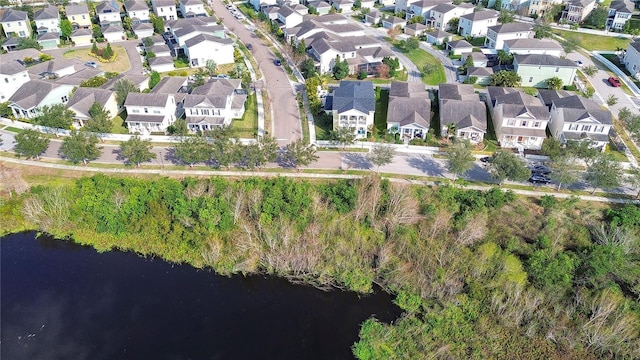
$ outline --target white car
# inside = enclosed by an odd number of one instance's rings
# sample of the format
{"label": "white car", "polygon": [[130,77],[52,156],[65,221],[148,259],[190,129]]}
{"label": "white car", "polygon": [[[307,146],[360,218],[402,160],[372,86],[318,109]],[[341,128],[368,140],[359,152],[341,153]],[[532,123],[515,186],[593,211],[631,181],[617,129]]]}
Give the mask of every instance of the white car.
{"label": "white car", "polygon": [[578,67],[582,67],[583,65],[582,61],[578,60],[573,61],[575,62],[575,63]]}

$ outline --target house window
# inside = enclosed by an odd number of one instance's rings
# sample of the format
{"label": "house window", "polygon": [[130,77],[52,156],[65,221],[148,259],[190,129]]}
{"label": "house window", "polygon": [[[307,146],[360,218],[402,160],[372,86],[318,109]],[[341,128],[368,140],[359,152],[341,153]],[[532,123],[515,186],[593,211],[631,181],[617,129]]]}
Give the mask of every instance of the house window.
{"label": "house window", "polygon": [[555,71],[556,73],[559,72],[559,67],[556,67]]}
{"label": "house window", "polygon": [[144,108],[144,113],[148,113],[148,108]]}
{"label": "house window", "polygon": [[524,120],[521,122],[521,126],[523,127],[527,127],[527,122],[528,121]]}
{"label": "house window", "polygon": [[9,83],[9,79],[7,78],[5,78],[5,83]]}
{"label": "house window", "polygon": [[582,130],[582,131],[586,132],[590,132],[591,130],[591,125],[583,125]]}
{"label": "house window", "polygon": [[86,19],[85,15],[82,15],[82,18],[83,20]]}
{"label": "house window", "polygon": [[154,110],[153,113],[155,114],[159,114],[162,113],[158,110]]}
{"label": "house window", "polygon": [[27,34],[23,31],[19,31],[19,36],[21,37],[25,37],[26,35]]}
{"label": "house window", "polygon": [[569,130],[572,131],[577,131],[578,129],[578,125],[576,124],[572,124],[569,126]]}
{"label": "house window", "polygon": [[529,83],[531,83],[533,81],[533,77],[530,77],[529,79]]}
{"label": "house window", "polygon": [[134,109],[133,108],[132,113],[140,113],[139,109]]}
{"label": "house window", "polygon": [[534,126],[535,128],[539,128],[540,127],[540,123],[541,122],[538,121],[534,122]]}
{"label": "house window", "polygon": [[515,120],[513,119],[509,119],[507,123],[508,126],[514,126],[515,124]]}
{"label": "house window", "polygon": [[22,26],[22,22],[18,22],[18,26]]}
{"label": "house window", "polygon": [[203,115],[209,115],[209,110],[207,109],[203,109],[202,112]]}
{"label": "house window", "polygon": [[596,126],[595,132],[600,132],[600,133],[604,132],[604,126],[598,126],[597,128]]}

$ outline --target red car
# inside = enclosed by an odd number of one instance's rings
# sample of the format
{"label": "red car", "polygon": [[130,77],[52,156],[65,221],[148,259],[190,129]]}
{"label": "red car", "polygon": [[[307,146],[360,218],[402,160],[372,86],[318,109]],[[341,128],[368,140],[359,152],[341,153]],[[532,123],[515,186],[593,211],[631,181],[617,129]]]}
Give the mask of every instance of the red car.
{"label": "red car", "polygon": [[620,80],[617,78],[613,77],[609,77],[608,80],[609,83],[614,87],[620,87],[621,85]]}

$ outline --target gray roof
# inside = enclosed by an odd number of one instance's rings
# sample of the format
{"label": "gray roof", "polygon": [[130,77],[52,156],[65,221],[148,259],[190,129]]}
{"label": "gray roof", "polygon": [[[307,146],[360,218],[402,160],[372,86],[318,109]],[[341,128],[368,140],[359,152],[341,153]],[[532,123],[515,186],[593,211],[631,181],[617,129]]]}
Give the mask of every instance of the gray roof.
{"label": "gray roof", "polygon": [[409,82],[393,81],[390,85],[389,96],[392,97],[418,98],[429,98],[428,94],[423,83],[421,82]]}
{"label": "gray roof", "polygon": [[122,73],[115,77],[111,79],[106,83],[99,88],[103,89],[114,90],[114,86],[118,81],[125,80],[129,81],[138,87],[149,81],[149,77],[145,75],[138,75],[124,74]]}
{"label": "gray roof", "polygon": [[546,106],[550,109],[553,101],[562,98],[574,95],[574,93],[562,90],[539,89],[538,90],[538,97],[542,102]]}
{"label": "gray roof", "polygon": [[278,14],[281,15],[286,18],[287,17],[292,14],[297,14],[301,16],[303,16],[302,15],[298,13],[292,8],[288,6],[283,6],[283,7],[279,9]]}
{"label": "gray roof", "polygon": [[156,7],[166,7],[173,6],[175,9],[175,1],[173,0],[154,0],[153,2],[152,0],[152,5],[154,5]]}
{"label": "gray roof", "polygon": [[506,40],[503,42],[511,49],[538,49],[559,50],[563,49],[561,45],[557,41],[549,39],[533,39],[526,38],[522,39],[518,39]]}
{"label": "gray roof", "polygon": [[528,113],[532,115],[535,119],[547,120],[551,117],[548,108],[541,103],[539,99],[525,93],[518,89],[490,86],[487,88],[491,101],[493,107],[502,104],[503,116],[513,118]]}
{"label": "gray roof", "polygon": [[456,41],[451,41],[447,43],[447,46],[451,48],[452,49],[467,48],[471,48],[474,46],[465,40],[458,40]]}
{"label": "gray roof", "polygon": [[493,10],[485,10],[483,11],[478,11],[460,16],[460,18],[463,18],[472,21],[480,21],[489,19],[494,18],[498,18],[499,14],[499,13]]}
{"label": "gray roof", "polygon": [[79,28],[79,29],[74,30],[71,35],[71,37],[82,36],[91,36],[92,34],[92,30],[90,29]]}
{"label": "gray roof", "polygon": [[240,88],[241,80],[237,79],[210,79],[206,84],[197,87],[192,90],[191,94],[185,96],[184,103],[184,107],[194,107],[201,104],[218,108],[224,108],[229,97],[231,97],[233,101],[236,96],[235,91],[236,89]]}
{"label": "gray roof", "polygon": [[626,1],[622,0],[613,0],[608,8],[613,9],[617,12],[629,13],[633,13],[634,8],[634,4],[631,2]]}
{"label": "gray roof", "polygon": [[147,2],[136,0],[129,0],[124,3],[124,6],[127,11],[149,10],[149,8],[146,3]]}
{"label": "gray roof", "polygon": [[3,22],[26,21],[27,17],[27,12],[12,9],[9,9],[5,10],[0,21]]}
{"label": "gray roof", "polygon": [[2,45],[7,47],[12,46],[17,46],[19,42],[20,37],[9,37],[9,38],[5,40],[2,44]]}
{"label": "gray roof", "polygon": [[452,34],[441,30],[435,30],[437,31],[431,31],[426,34],[437,39],[453,36]]}
{"label": "gray roof", "polygon": [[325,1],[311,1],[310,3],[309,1],[309,6],[311,6],[317,9],[322,9],[331,7],[331,5]]}
{"label": "gray roof", "polygon": [[395,97],[389,101],[387,117],[387,123],[399,123],[400,126],[414,125],[418,125],[426,129],[428,129],[430,125],[431,115],[431,103],[429,99],[419,98]]}
{"label": "gray roof", "polygon": [[151,48],[147,48],[147,50],[152,52],[156,54],[163,52],[169,52],[171,51],[168,45],[164,44],[158,44],[160,45],[156,45],[149,47]]}
{"label": "gray roof", "polygon": [[95,9],[97,14],[104,13],[119,13],[120,11],[118,7],[114,4],[108,1],[104,1],[97,5]]}
{"label": "gray roof", "polygon": [[390,57],[395,56],[395,54],[389,50],[381,46],[376,46],[378,47],[371,47],[361,48],[356,50],[357,55],[361,56],[362,57],[370,56],[374,58],[383,58],[388,56]]}
{"label": "gray roof", "polygon": [[565,2],[573,6],[584,7],[585,7],[594,2],[596,1],[594,0],[569,0]]}
{"label": "gray roof", "polygon": [[218,95],[199,95],[189,94],[185,96],[184,103],[184,107],[195,107],[199,105],[203,105],[207,107],[222,108],[226,106],[228,96]]}
{"label": "gray roof", "polygon": [[450,0],[421,0],[423,1],[419,1],[411,3],[410,5],[413,5],[422,8],[433,6],[434,6],[441,3],[450,3]]}
{"label": "gray roof", "polygon": [[74,73],[55,79],[55,83],[60,84],[64,84],[78,86],[84,81],[96,76],[100,76],[104,75],[104,71],[96,68],[92,68],[84,66],[82,66],[79,70]]}
{"label": "gray roof", "polygon": [[65,11],[67,15],[67,16],[74,15],[88,14],[89,12],[88,8],[86,4],[87,3],[80,3],[76,4],[70,5],[65,6]]}
{"label": "gray roof", "polygon": [[148,59],[148,62],[150,66],[159,65],[173,64],[173,61],[171,57],[165,56],[161,56],[159,57],[155,57]]}
{"label": "gray roof", "polygon": [[56,19],[59,17],[58,7],[51,5],[47,5],[47,6],[34,12],[34,20]]}
{"label": "gray roof", "polygon": [[421,23],[412,23],[414,24],[410,24],[405,27],[407,29],[411,29],[415,31],[419,30],[423,30],[427,28],[427,26]]}
{"label": "gray roof", "polygon": [[38,58],[42,53],[36,49],[28,48],[29,49],[17,50],[11,51],[5,54],[0,54],[0,66],[4,66],[5,63],[16,60],[22,61],[24,58],[29,57],[34,58]]}
{"label": "gray roof", "polygon": [[200,34],[188,40],[184,43],[188,47],[190,47],[203,42],[208,41],[215,42],[223,44],[233,44],[233,40],[228,38],[222,38],[207,34]]}
{"label": "gray roof", "polygon": [[500,131],[501,135],[511,135],[522,136],[535,137],[546,138],[546,129],[542,128],[533,128],[515,127],[511,127],[503,126]]}
{"label": "gray roof", "polygon": [[511,33],[516,32],[531,31],[533,25],[525,23],[514,22],[514,23],[499,24],[494,26],[488,27],[488,29],[493,31],[499,34],[504,33]]}
{"label": "gray roof", "polygon": [[561,109],[565,122],[574,122],[587,119],[591,117],[602,124],[612,124],[612,119],[611,112],[607,110],[603,110],[595,101],[583,98],[577,95],[570,96],[559,98],[553,101],[553,103],[557,109]]}
{"label": "gray roof", "polygon": [[113,91],[96,88],[90,88],[78,87],[66,106],[85,116],[89,116],[89,110],[92,105],[97,102],[103,107],[106,105],[110,98],[115,95]]}
{"label": "gray roof", "polygon": [[147,93],[129,93],[125,101],[124,105],[139,106],[159,107],[163,107],[166,105],[168,98],[169,94]]}
{"label": "gray roof", "polygon": [[455,9],[458,6],[451,4],[446,3],[442,3],[437,5],[430,10],[432,12],[446,13]]}
{"label": "gray roof", "polygon": [[49,61],[43,62],[32,66],[28,68],[29,73],[38,75],[46,73],[55,73],[61,70],[66,69],[73,67],[74,71],[83,68],[83,62],[77,59],[54,59]]}
{"label": "gray roof", "polygon": [[640,52],[640,40],[636,40],[635,42],[631,42],[629,45],[629,48],[633,48],[637,51]]}
{"label": "gray roof", "polygon": [[37,36],[37,41],[41,41],[58,39],[60,38],[59,34],[56,32],[47,32]]}
{"label": "gray roof", "polygon": [[480,101],[479,95],[475,93],[474,85],[468,84],[462,84],[444,83],[439,85],[438,96],[440,100],[450,99],[451,100],[476,101]]}
{"label": "gray roof", "polygon": [[375,96],[372,82],[368,81],[341,81],[340,86],[333,91],[333,105],[332,110],[336,110],[339,114],[353,109],[366,113],[375,111]]}
{"label": "gray roof", "polygon": [[401,24],[406,22],[406,20],[405,19],[394,16],[390,17],[388,17],[383,20],[383,22],[387,22],[393,24]]}
{"label": "gray roof", "polygon": [[486,108],[485,103],[479,100],[474,101],[468,100],[444,99],[441,103],[439,111],[440,115],[441,126],[445,127],[450,124],[455,124],[457,129],[461,129],[469,127],[474,127],[479,130],[486,132],[487,126]]}
{"label": "gray roof", "polygon": [[567,132],[563,132],[563,135],[566,140],[576,140],[580,141],[581,140],[590,139],[596,142],[609,142],[609,133],[597,133],[575,132],[571,132],[565,131]]}
{"label": "gray roof", "polygon": [[176,36],[179,37],[184,36],[191,33],[203,33],[212,35],[218,32],[223,32],[225,28],[221,25],[211,26],[189,24],[183,26],[179,28],[173,28]]}
{"label": "gray roof", "polygon": [[191,117],[187,116],[186,121],[189,124],[203,124],[218,125],[220,126],[224,124],[224,117],[204,117],[200,116],[196,117]]}
{"label": "gray roof", "polygon": [[187,84],[187,77],[174,77],[168,76],[161,79],[159,83],[151,90],[151,93],[160,93],[171,94],[181,92]]}
{"label": "gray roof", "polygon": [[198,0],[180,0],[180,3],[184,5],[203,5],[202,1]]}
{"label": "gray roof", "polygon": [[520,55],[516,54],[514,57],[514,62],[519,65],[530,65],[551,66],[555,66],[570,67],[577,68],[577,65],[573,61],[546,54],[528,54]]}
{"label": "gray roof", "polygon": [[138,114],[128,114],[127,117],[126,122],[136,122],[157,123],[161,123],[165,120],[163,115],[158,115]]}
{"label": "gray roof", "polygon": [[2,66],[0,66],[0,74],[7,75],[14,75],[27,70],[26,69],[24,65],[23,65],[19,62],[15,60],[10,60],[12,61],[2,62]]}
{"label": "gray roof", "polygon": [[132,25],[134,32],[137,31],[148,30],[153,29],[153,24],[141,22],[134,25]]}
{"label": "gray roof", "polygon": [[109,24],[103,27],[102,28],[102,32],[103,34],[108,33],[117,33],[124,32],[124,28],[122,26],[115,24]]}
{"label": "gray roof", "polygon": [[490,76],[494,73],[492,68],[482,67],[469,67],[467,70],[467,75],[470,76],[483,77]]}
{"label": "gray roof", "polygon": [[[52,90],[60,86],[51,82],[40,80],[31,80],[20,87],[11,97],[8,101],[16,104],[24,109],[29,109],[38,106]],[[70,90],[73,87],[69,86]]]}

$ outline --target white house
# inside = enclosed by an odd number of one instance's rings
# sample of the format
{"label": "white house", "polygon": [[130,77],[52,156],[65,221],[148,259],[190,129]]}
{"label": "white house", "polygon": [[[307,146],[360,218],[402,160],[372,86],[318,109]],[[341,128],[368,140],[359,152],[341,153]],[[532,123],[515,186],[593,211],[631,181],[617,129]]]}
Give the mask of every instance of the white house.
{"label": "white house", "polygon": [[471,52],[473,51],[473,47],[470,43],[465,40],[459,40],[455,41],[451,41],[446,44],[446,48],[454,55],[461,55],[464,53]]}
{"label": "white house", "polygon": [[31,36],[31,26],[30,22],[28,18],[27,12],[12,9],[8,9],[3,12],[2,17],[0,20],[4,33],[8,37],[17,37],[26,38]]}
{"label": "white house", "polygon": [[597,5],[596,0],[570,0],[565,3],[566,5],[565,9],[562,11],[561,20],[574,23],[582,23],[588,16],[591,12]]}
{"label": "white house", "polygon": [[431,101],[423,83],[410,83],[393,81],[390,86],[387,119],[387,128],[390,133],[395,134],[399,134],[402,140],[407,141],[417,138],[425,139],[429,131],[431,116]]}
{"label": "white house", "polygon": [[330,10],[331,10],[331,6],[328,2],[324,1],[320,1],[316,0],[317,1],[310,1],[308,4],[310,8],[313,7],[319,16],[320,15],[324,15],[329,14]]}
{"label": "white house", "polygon": [[376,9],[374,9],[365,14],[365,21],[370,24],[378,24],[381,20],[382,16],[382,12]]}
{"label": "white house", "polygon": [[634,3],[630,1],[622,0],[616,0],[612,1],[609,7],[608,20],[607,18],[606,28],[612,30],[619,31],[623,30],[627,22],[631,17],[634,11]]}
{"label": "white house", "polygon": [[332,71],[337,58],[345,60],[349,63],[350,73],[358,73],[363,70],[371,74],[377,66],[381,64],[383,58],[387,56],[394,57],[394,54],[380,46],[379,41],[369,36],[355,37],[347,37],[341,38],[334,35],[326,35],[328,36],[313,41],[308,51],[309,55],[315,60],[316,67],[320,73],[327,73]]}
{"label": "white house", "polygon": [[36,26],[37,33],[41,34],[49,32],[56,33],[60,34],[60,16],[57,7],[52,5],[48,5],[34,12],[34,19]]}
{"label": "white house", "polygon": [[394,16],[383,17],[382,22],[383,28],[387,29],[399,27],[402,28],[406,26],[407,22],[405,19]]}
{"label": "white house", "polygon": [[514,22],[516,23],[509,23],[492,26],[488,28],[484,46],[498,50],[503,50],[505,40],[531,38],[535,35],[531,24]]}
{"label": "white house", "polygon": [[86,29],[90,29],[92,24],[91,19],[88,8],[86,3],[79,3],[75,4],[72,4],[65,6],[65,10],[67,17],[71,22],[74,30],[79,28]]}
{"label": "white house", "polygon": [[529,3],[529,15],[536,15],[541,18],[547,11],[555,5],[562,3],[562,0],[531,0]]}
{"label": "white house", "polygon": [[292,28],[296,26],[301,23],[302,23],[303,19],[303,15],[297,12],[292,8],[288,6],[284,6],[280,8],[277,14],[277,18],[278,22],[282,24],[283,27],[288,28]]}
{"label": "white house", "polygon": [[33,77],[48,78],[52,77],[59,78],[76,73],[79,70],[84,68],[82,61],[75,59],[54,59],[49,61],[43,62],[29,67],[28,71]]}
{"label": "white house", "polygon": [[487,131],[486,104],[481,101],[472,84],[440,84],[438,91],[439,108],[441,128],[441,135],[446,136],[453,131],[456,137],[468,140],[472,143],[481,143]]}
{"label": "white house", "polygon": [[564,55],[564,51],[559,42],[551,39],[531,39],[527,38],[525,39],[519,39],[505,40],[503,50],[508,53],[513,54],[518,54],[522,55],[529,54],[542,54],[551,55],[557,57]]}
{"label": "white house", "polygon": [[70,94],[74,87],[73,85],[57,84],[53,82],[41,80],[32,80],[23,84],[9,99],[9,105],[13,113],[16,118],[32,118],[38,115],[38,110],[44,106],[50,106],[58,104],[66,104],[69,100]]}
{"label": "white house", "polygon": [[129,0],[124,3],[124,8],[126,11],[128,16],[132,21],[133,25],[150,21],[150,10],[145,1],[137,0]]}
{"label": "white house", "polygon": [[635,42],[631,42],[626,50],[623,62],[626,68],[634,78],[639,78],[640,74],[640,40],[636,40]]}
{"label": "white house", "polygon": [[436,31],[431,31],[427,33],[426,34],[426,39],[427,43],[432,44],[439,45],[449,41],[449,40],[453,38],[454,35],[444,31],[440,30],[434,30]]}
{"label": "white house", "polygon": [[91,44],[92,36],[92,30],[83,28],[79,28],[75,30],[74,30],[71,35],[71,41],[77,46],[85,45],[89,45]]}
{"label": "white house", "polygon": [[138,23],[133,25],[132,27],[135,34],[139,39],[145,38],[153,36],[154,30],[153,25],[149,23],[141,22]]}
{"label": "white house", "polygon": [[395,13],[397,14],[406,11],[406,18],[407,20],[415,16],[422,16],[427,20],[430,16],[430,10],[436,6],[440,4],[449,4],[452,2],[449,0],[417,0],[419,1],[412,0],[408,1],[404,0],[397,0],[395,6]]}
{"label": "white house", "polygon": [[30,80],[27,70],[21,63],[15,60],[11,60],[2,63],[0,67],[0,102],[5,102],[24,84]]}
{"label": "white house", "polygon": [[162,17],[165,21],[178,19],[176,7],[174,0],[151,0],[153,12],[159,17]]}
{"label": "white house", "polygon": [[241,81],[238,79],[211,79],[204,85],[194,88],[192,92],[184,97],[184,110],[188,127],[192,130],[207,130],[219,126],[229,126],[233,119],[241,119],[245,111],[245,103],[247,98],[247,94],[245,90],[241,89]]}
{"label": "white house", "polygon": [[153,93],[129,93],[125,101],[124,105],[127,111],[127,117],[126,122],[130,133],[136,133],[147,134],[153,132],[165,132],[168,126],[172,125],[175,121],[176,105],[174,95]]}
{"label": "white house", "polygon": [[200,0],[180,0],[179,6],[181,13],[184,18],[188,18],[200,16],[208,16],[208,15],[204,7],[204,3]]}
{"label": "white house", "polygon": [[361,139],[366,137],[368,127],[374,125],[375,103],[375,95],[372,82],[368,81],[346,81],[342,80],[338,88],[328,95],[325,102],[325,111],[331,113],[333,117],[333,129],[343,128],[347,128],[352,130],[357,139]]}
{"label": "white house", "polygon": [[91,107],[94,103],[98,103],[108,114],[109,118],[115,117],[118,113],[118,106],[114,91],[106,90],[98,88],[94,88],[78,87],[71,97],[66,108],[74,112],[74,118],[78,121],[80,126],[83,126],[85,121],[91,118],[89,111]]}
{"label": "white house", "polygon": [[464,15],[473,13],[475,6],[469,3],[461,3],[460,5],[444,4],[438,4],[429,11],[430,16],[426,20],[426,25],[441,30],[446,31],[452,29],[457,31],[457,27],[453,28],[450,23],[454,18],[459,18]]}
{"label": "white house", "polygon": [[156,71],[160,73],[171,71],[175,69],[173,61],[171,57],[166,57],[163,56],[159,57],[149,58],[148,61],[150,67],[152,71]]}
{"label": "white house", "polygon": [[206,34],[200,34],[190,39],[185,42],[185,53],[189,60],[190,67],[202,67],[206,65],[207,60],[212,60],[218,65],[234,63],[234,55],[233,40],[228,38],[222,38]]}
{"label": "white house", "polygon": [[[221,38],[225,38],[224,26],[220,25],[207,26],[199,25],[191,25],[191,24],[179,28],[169,25],[171,29],[171,32],[176,40],[179,47],[185,47],[187,41],[190,39],[202,34],[208,35]],[[195,18],[192,20],[196,20]]]}
{"label": "white house", "polygon": [[498,12],[491,10],[486,10],[482,11],[478,11],[463,15],[459,17],[458,33],[462,36],[481,37],[486,36],[488,29],[488,27],[493,26],[498,24]]}
{"label": "white house", "polygon": [[512,0],[510,1],[505,1],[501,2],[501,9],[511,11],[516,13],[526,9],[529,6],[530,0]]}
{"label": "white house", "polygon": [[119,25],[113,24],[103,26],[102,31],[103,35],[106,41],[111,42],[119,42],[127,40],[127,38],[123,27]]}
{"label": "white house", "polygon": [[103,26],[110,24],[117,25],[121,25],[121,20],[119,6],[117,2],[113,1],[111,2],[107,1],[101,3],[96,6],[95,10],[97,15],[99,19],[99,23]]}
{"label": "white house", "polygon": [[350,0],[331,0],[331,4],[335,10],[336,11],[344,13],[348,13],[352,12],[352,8],[354,4],[354,1]]}

